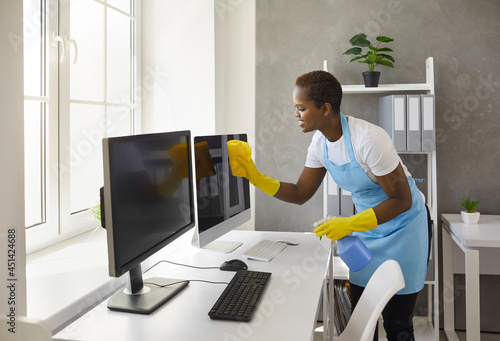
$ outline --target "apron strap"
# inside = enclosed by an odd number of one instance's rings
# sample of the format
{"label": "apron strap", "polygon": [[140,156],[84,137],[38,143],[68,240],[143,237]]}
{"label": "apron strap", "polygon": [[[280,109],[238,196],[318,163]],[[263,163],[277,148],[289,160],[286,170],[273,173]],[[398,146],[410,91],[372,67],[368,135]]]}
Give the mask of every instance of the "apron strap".
{"label": "apron strap", "polygon": [[350,135],[348,123],[347,118],[341,113],[340,112],[341,123],[344,140],[345,145],[348,153],[349,159],[349,161],[354,161],[355,159],[352,145]]}

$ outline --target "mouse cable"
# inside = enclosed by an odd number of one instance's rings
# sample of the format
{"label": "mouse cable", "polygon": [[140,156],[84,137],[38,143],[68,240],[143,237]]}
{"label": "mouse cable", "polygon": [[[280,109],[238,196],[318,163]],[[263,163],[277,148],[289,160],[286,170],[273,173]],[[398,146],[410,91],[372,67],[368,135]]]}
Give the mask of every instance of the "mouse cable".
{"label": "mouse cable", "polygon": [[162,288],[177,284],[181,283],[185,283],[185,282],[189,283],[190,281],[195,282],[200,282],[212,284],[222,284],[227,285],[230,283],[226,282],[219,282],[203,280],[180,280],[175,282],[163,285],[162,285],[156,283],[150,282],[145,281],[144,284],[154,285],[158,287]]}
{"label": "mouse cable", "polygon": [[219,267],[202,267],[190,265],[178,263],[166,260],[160,260],[145,271],[143,272],[145,273],[154,267],[163,262],[164,262],[176,265],[181,266],[198,269],[219,269]]}

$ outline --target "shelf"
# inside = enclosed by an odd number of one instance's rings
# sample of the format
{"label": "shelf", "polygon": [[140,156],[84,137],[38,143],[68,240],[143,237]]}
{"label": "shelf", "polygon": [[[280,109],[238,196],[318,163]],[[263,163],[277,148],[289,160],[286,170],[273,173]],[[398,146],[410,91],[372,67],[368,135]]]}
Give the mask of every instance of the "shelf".
{"label": "shelf", "polygon": [[398,154],[408,155],[409,154],[426,155],[431,155],[436,151],[432,150],[434,151],[397,151]]}
{"label": "shelf", "polygon": [[[414,321],[414,327],[417,335],[421,330],[425,335],[423,339],[430,340],[439,340],[439,286],[438,263],[438,253],[437,206],[437,191],[436,150],[431,151],[397,151],[401,155],[427,155],[427,189],[426,202],[429,207],[431,218],[434,222],[432,227],[433,233],[431,256],[427,271],[425,283],[427,287],[427,316]],[[366,94],[379,94],[383,95],[413,93],[435,94],[434,83],[434,68],[433,57],[426,58],[425,69],[425,83],[393,84],[381,84],[377,87],[366,88],[364,84],[348,85],[342,85],[343,94],[347,95]],[[348,279],[348,269],[341,267],[341,259],[335,259],[334,279]],[[324,186],[324,215],[328,216],[332,205],[328,205],[328,200],[338,200],[339,195],[330,195],[328,185]]]}
{"label": "shelf", "polygon": [[368,88],[363,85],[342,85],[342,89],[344,94],[355,94],[378,93],[392,93],[396,92],[419,91],[423,91],[428,92],[432,91],[432,85],[425,83],[412,83],[410,84],[381,84],[377,87],[370,87]]}

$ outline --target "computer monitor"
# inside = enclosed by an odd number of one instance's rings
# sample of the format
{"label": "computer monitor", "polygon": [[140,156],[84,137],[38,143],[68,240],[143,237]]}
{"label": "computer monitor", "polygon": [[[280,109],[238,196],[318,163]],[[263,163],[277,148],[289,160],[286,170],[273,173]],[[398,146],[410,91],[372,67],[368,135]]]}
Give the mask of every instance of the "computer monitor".
{"label": "computer monitor", "polygon": [[[195,213],[191,150],[191,135],[189,131],[163,133],[136,135],[103,139],[104,175],[104,210],[106,219],[105,226],[107,231],[109,272],[110,276],[119,277],[128,273],[127,288],[114,294],[108,302],[109,309],[144,314],[149,314],[187,286],[187,281],[169,285],[180,280],[153,278],[146,281],[157,285],[143,283],[141,267],[143,261],[183,234],[195,225]],[[155,286],[168,284],[164,287]]]}
{"label": "computer monitor", "polygon": [[249,181],[245,178],[232,176],[229,163],[227,141],[232,140],[248,141],[246,134],[197,136],[194,139],[196,184],[197,192],[197,224],[193,237],[192,245],[205,249],[222,252],[231,252],[242,244],[241,242],[221,241],[216,239],[251,219],[250,206]]}

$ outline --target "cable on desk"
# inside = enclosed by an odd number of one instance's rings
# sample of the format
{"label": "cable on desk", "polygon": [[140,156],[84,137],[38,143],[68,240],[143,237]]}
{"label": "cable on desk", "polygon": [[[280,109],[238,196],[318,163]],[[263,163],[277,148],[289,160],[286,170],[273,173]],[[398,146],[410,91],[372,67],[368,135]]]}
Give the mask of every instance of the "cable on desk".
{"label": "cable on desk", "polygon": [[161,288],[166,287],[177,284],[182,283],[193,281],[194,282],[202,282],[212,284],[223,284],[227,285],[230,283],[226,282],[218,282],[203,280],[181,280],[179,281],[163,285],[151,282],[146,282],[145,280],[144,284],[154,285]]}
{"label": "cable on desk", "polygon": [[176,265],[181,266],[198,269],[219,269],[219,267],[202,267],[190,265],[178,263],[166,260],[160,260],[145,271],[143,272],[145,273],[150,270],[154,267],[163,262],[164,262]]}

